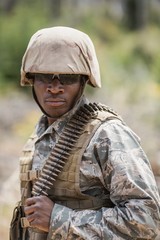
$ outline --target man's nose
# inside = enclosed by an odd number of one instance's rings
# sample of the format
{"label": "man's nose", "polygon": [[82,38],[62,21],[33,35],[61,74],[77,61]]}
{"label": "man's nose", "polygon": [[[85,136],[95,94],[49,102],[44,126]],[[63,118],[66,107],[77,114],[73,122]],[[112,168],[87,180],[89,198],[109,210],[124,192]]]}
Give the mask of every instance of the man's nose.
{"label": "man's nose", "polygon": [[59,78],[54,78],[56,79],[52,79],[52,80],[48,82],[47,87],[47,91],[54,93],[64,92],[64,90],[63,86],[58,79]]}

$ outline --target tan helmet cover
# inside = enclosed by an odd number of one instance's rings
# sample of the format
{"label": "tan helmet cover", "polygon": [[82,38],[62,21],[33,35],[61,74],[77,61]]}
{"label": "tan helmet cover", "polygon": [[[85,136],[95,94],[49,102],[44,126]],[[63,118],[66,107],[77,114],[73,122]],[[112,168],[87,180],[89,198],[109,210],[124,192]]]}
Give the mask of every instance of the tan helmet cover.
{"label": "tan helmet cover", "polygon": [[82,32],[78,30],[72,28],[66,27],[54,27],[50,28],[47,28],[37,31],[31,38],[25,53],[22,60],[21,73],[21,85],[30,85],[30,83],[26,77],[26,72],[35,73],[43,73],[50,74],[54,73],[61,74],[83,74],[89,76],[89,81],[88,83],[95,87],[101,87],[100,73],[98,61],[96,55],[94,46],[89,36]]}

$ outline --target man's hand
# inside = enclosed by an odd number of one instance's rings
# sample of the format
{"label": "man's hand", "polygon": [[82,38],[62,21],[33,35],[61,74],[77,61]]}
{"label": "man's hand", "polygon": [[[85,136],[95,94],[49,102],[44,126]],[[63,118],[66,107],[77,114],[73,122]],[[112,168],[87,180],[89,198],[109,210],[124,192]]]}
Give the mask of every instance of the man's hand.
{"label": "man's hand", "polygon": [[38,196],[36,197],[28,198],[26,201],[24,209],[27,219],[29,222],[31,227],[35,227],[43,231],[48,232],[49,230],[49,226],[51,214],[54,204],[48,197],[44,196]]}

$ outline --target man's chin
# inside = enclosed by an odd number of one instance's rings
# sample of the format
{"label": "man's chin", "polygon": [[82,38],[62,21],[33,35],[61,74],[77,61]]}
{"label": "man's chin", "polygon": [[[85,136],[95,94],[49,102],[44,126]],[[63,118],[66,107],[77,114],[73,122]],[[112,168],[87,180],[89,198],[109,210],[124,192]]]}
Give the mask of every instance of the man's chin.
{"label": "man's chin", "polygon": [[62,116],[68,112],[69,111],[59,111],[52,113],[54,112],[49,111],[45,113],[48,113],[46,114],[48,118],[55,119],[61,118]]}

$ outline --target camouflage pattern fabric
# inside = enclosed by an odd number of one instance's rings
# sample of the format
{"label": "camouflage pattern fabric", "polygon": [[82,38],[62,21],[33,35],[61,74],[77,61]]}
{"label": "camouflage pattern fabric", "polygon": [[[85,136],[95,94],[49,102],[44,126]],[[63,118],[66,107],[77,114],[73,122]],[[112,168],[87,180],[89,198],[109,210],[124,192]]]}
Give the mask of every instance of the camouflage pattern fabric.
{"label": "camouflage pattern fabric", "polygon": [[[91,140],[82,158],[80,170],[80,188],[83,193],[93,196],[100,195],[102,199],[110,199],[115,206],[110,208],[103,207],[99,209],[91,210],[89,209],[80,211],[65,207],[59,204],[55,204],[52,212],[50,224],[50,230],[48,234],[47,240],[67,240],[75,239],[80,240],[122,240],[141,239],[155,239],[158,232],[160,216],[160,199],[154,177],[148,160],[139,143],[139,139],[131,129],[120,121],[116,120],[111,120],[102,124],[98,129]],[[33,157],[33,169],[41,168],[55,144],[66,123],[67,119],[72,115],[79,105],[83,104],[86,100],[82,97],[80,102],[67,114],[46,129],[46,121],[45,116],[42,117],[36,128],[37,139],[35,143],[35,151]]]}

